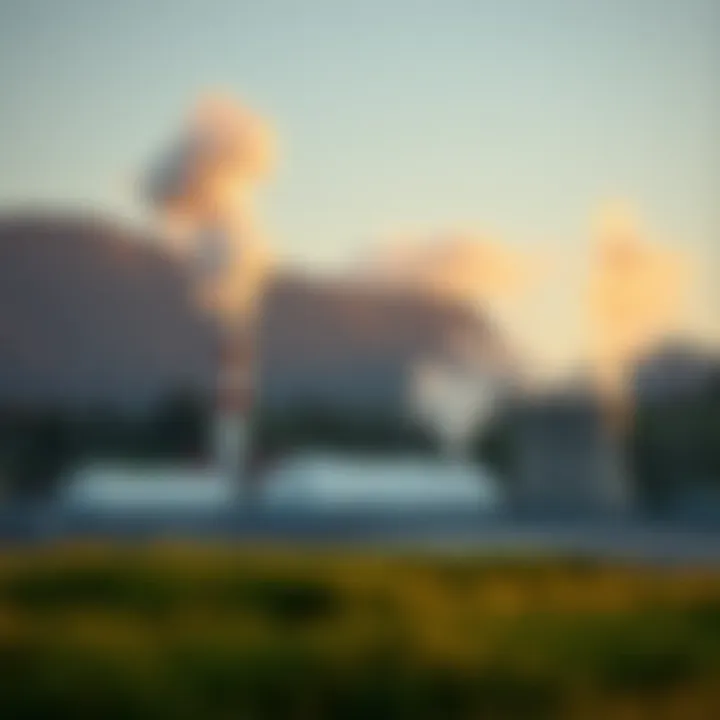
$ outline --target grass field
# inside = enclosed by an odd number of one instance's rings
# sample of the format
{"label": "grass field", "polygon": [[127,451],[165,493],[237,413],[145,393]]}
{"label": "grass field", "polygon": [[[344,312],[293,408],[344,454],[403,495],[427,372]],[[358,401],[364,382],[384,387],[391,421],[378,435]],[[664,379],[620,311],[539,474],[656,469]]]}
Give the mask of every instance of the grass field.
{"label": "grass field", "polygon": [[315,555],[284,551],[171,545],[144,549],[76,546],[0,553],[0,718],[341,718],[369,720],[388,718],[677,718],[683,720],[720,718],[720,574],[705,570],[656,569],[598,564],[581,560],[388,557],[344,553]]}

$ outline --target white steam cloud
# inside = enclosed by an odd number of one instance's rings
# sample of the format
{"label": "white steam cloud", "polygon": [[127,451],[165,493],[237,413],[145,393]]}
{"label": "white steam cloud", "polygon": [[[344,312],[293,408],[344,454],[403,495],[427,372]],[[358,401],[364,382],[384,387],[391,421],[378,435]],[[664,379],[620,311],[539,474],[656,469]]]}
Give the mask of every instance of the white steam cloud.
{"label": "white steam cloud", "polygon": [[167,238],[174,238],[175,245],[202,260],[201,267],[213,281],[206,283],[205,291],[214,307],[221,312],[240,311],[257,293],[257,285],[267,269],[269,257],[255,219],[255,193],[274,168],[276,151],[274,132],[264,120],[246,107],[223,95],[212,95],[201,99],[178,136],[148,174],[144,188],[146,198],[161,220]]}
{"label": "white steam cloud", "polygon": [[273,133],[265,121],[245,107],[224,96],[214,95],[202,99],[179,136],[149,175],[146,190],[150,202],[165,215],[181,215],[191,224],[220,220],[251,211],[255,188],[268,176],[274,165],[275,145]]}

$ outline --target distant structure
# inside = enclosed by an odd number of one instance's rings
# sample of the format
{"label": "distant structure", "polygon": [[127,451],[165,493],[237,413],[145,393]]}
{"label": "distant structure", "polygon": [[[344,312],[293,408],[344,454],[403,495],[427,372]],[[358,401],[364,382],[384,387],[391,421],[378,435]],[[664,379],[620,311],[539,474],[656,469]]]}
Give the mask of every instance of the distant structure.
{"label": "distant structure", "polygon": [[[185,260],[159,248],[153,237],[108,219],[53,214],[0,218],[0,333],[5,340],[0,345],[0,407],[51,407],[62,412],[103,406],[114,412],[151,412],[180,392],[205,399],[218,386],[217,325],[188,290],[194,270]],[[254,369],[255,400],[273,411],[293,410],[311,403],[345,412],[403,412],[413,368],[420,359],[451,354],[454,334],[473,339],[480,359],[492,354],[512,371],[514,359],[501,330],[477,313],[468,313],[462,305],[421,294],[351,286],[341,280],[322,280],[290,272],[267,279],[252,337],[262,361],[262,373]]]}
{"label": "distant structure", "polygon": [[584,387],[546,393],[521,400],[514,409],[516,416],[516,434],[514,438],[517,462],[513,479],[512,502],[520,512],[561,514],[578,516],[624,513],[632,507],[632,496],[628,480],[621,471],[621,450],[616,437],[607,424],[603,405],[598,397]]}
{"label": "distant structure", "polygon": [[638,358],[631,373],[633,394],[637,403],[645,404],[694,396],[704,391],[714,375],[720,368],[720,359],[717,354],[690,342],[679,340],[669,340],[659,344],[649,352]]}
{"label": "distant structure", "polygon": [[[402,288],[383,288],[370,284],[347,284],[341,280],[323,280],[295,275],[278,275],[268,285],[264,296],[259,351],[263,359],[263,371],[259,378],[258,392],[260,404],[273,413],[315,408],[343,414],[378,415],[388,417],[405,417],[408,412],[408,402],[415,388],[416,372],[420,364],[444,365],[461,362],[479,369],[502,368],[502,374],[512,377],[517,363],[506,337],[488,318],[458,301]],[[465,342],[461,348],[457,341],[459,337]]]}
{"label": "distant structure", "polygon": [[38,211],[0,216],[0,408],[52,408],[55,412],[68,413],[104,408],[114,413],[149,414],[181,392],[205,398],[215,385],[213,349],[217,329],[188,292],[188,267],[158,246],[153,236],[103,216]]}
{"label": "distant structure", "polygon": [[720,469],[718,449],[717,422],[720,397],[720,356],[713,346],[687,339],[676,338],[659,344],[637,361],[632,374],[637,420],[633,442],[634,463],[639,478],[645,507],[649,512],[685,521],[716,524],[720,519],[720,493],[717,485]]}
{"label": "distant structure", "polygon": [[335,456],[331,454],[311,453],[295,455],[280,462],[270,473],[269,480],[260,496],[262,504],[269,507],[299,510],[310,509],[317,511],[367,511],[398,514],[408,511],[430,511],[475,512],[487,515],[501,513],[505,508],[503,487],[492,474],[471,463],[449,463],[425,457],[366,458],[358,457],[349,459],[346,455]]}

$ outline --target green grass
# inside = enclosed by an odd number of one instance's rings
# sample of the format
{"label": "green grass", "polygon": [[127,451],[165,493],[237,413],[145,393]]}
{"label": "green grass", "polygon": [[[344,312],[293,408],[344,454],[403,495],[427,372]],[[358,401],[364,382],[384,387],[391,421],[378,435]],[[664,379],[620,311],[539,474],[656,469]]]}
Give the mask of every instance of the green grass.
{"label": "green grass", "polygon": [[720,717],[720,574],[699,570],[655,570],[564,560],[388,558],[346,554],[311,555],[284,551],[242,551],[219,547],[168,546],[148,549],[70,547],[0,554],[0,717],[5,718],[363,718],[544,718],[675,717],[683,719]]}

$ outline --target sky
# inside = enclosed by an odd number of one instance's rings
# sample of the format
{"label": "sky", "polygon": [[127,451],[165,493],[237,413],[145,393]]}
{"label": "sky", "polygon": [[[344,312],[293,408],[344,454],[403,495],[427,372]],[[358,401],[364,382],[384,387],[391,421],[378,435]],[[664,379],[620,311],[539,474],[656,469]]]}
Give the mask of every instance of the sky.
{"label": "sky", "polygon": [[275,181],[262,198],[263,217],[280,255],[318,267],[350,261],[380,237],[463,228],[520,248],[550,248],[563,267],[545,294],[520,313],[519,331],[538,343],[559,324],[564,342],[545,343],[567,354],[578,325],[574,286],[587,253],[593,218],[605,203],[621,199],[637,210],[652,238],[687,253],[698,260],[694,319],[704,327],[714,324],[720,301],[712,281],[713,262],[720,269],[717,130],[719,105],[720,3],[714,0],[368,0],[362,3],[340,0],[152,0],[0,0],[0,208],[42,203],[100,209],[142,223],[146,211],[136,194],[136,179],[152,156],[172,135],[198,93],[213,87],[233,92],[274,123],[280,142],[281,161]]}

